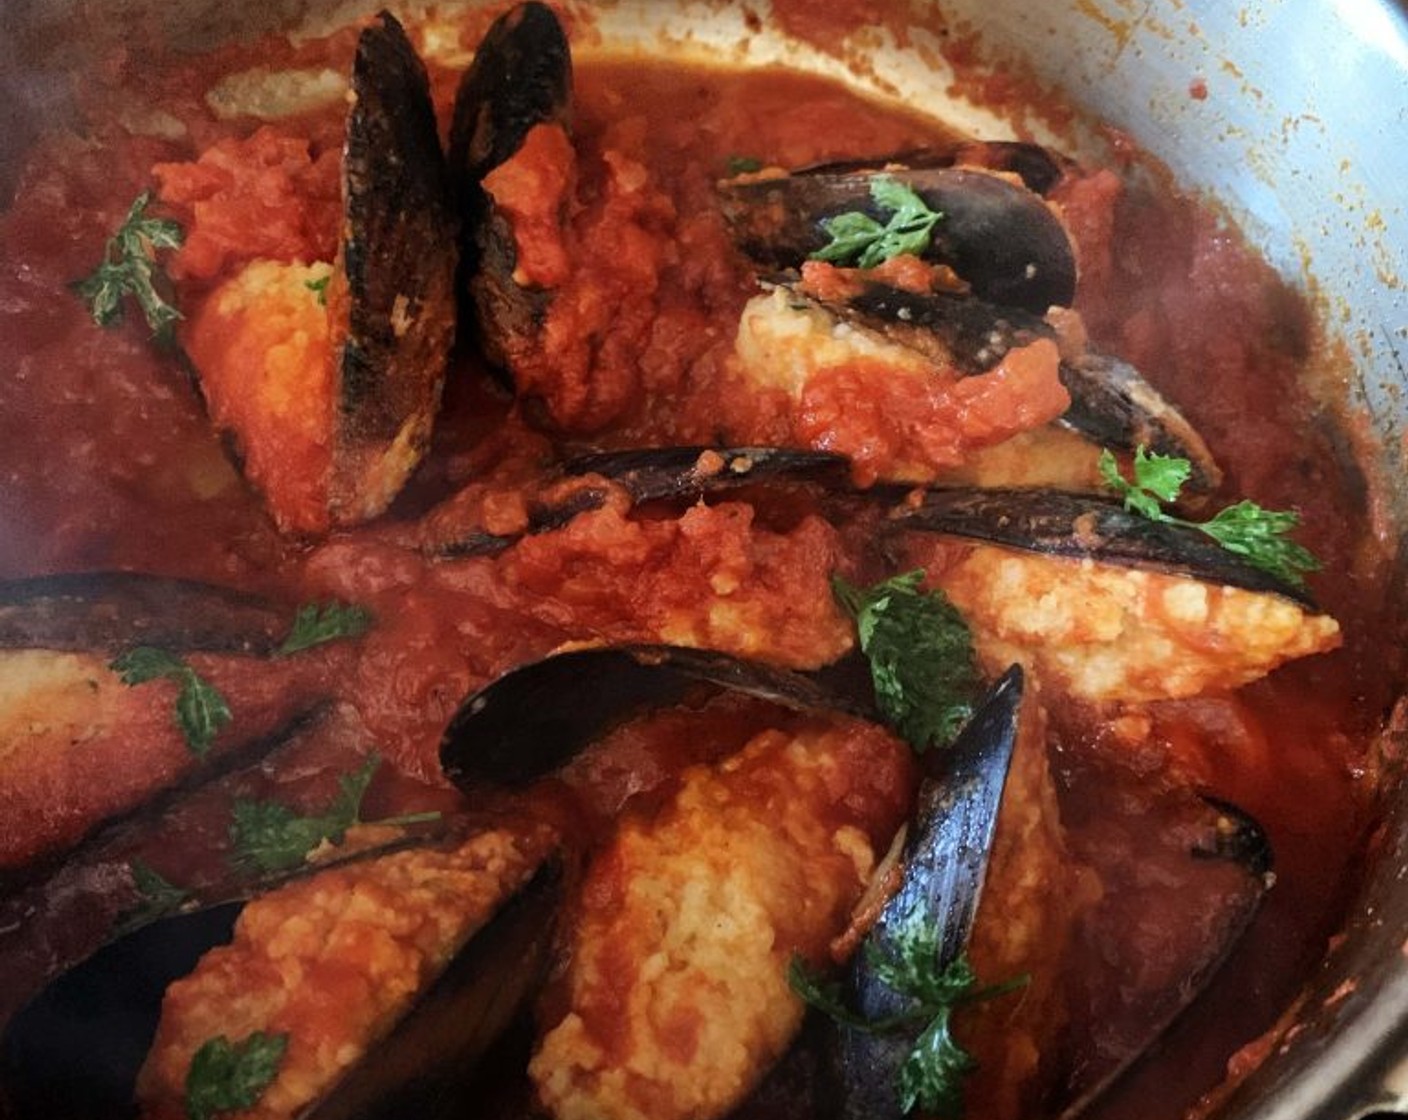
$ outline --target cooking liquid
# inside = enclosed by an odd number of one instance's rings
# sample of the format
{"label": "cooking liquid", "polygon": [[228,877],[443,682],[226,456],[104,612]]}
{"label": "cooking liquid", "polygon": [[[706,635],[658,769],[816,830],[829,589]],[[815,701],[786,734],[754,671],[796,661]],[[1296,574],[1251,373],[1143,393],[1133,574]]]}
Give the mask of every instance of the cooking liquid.
{"label": "cooking liquid", "polygon": [[[199,98],[210,74],[247,65],[252,56],[233,49],[213,64],[143,72],[140,78],[190,130],[179,142],[132,135],[96,111],[108,97],[127,105],[140,77],[119,67],[87,92],[95,113],[89,135],[49,134],[38,143],[11,210],[0,221],[0,348],[8,357],[0,388],[0,576],[124,567],[245,587],[295,602],[335,595],[370,606],[380,621],[353,659],[329,657],[328,689],[354,708],[376,744],[406,777],[378,784],[381,810],[446,802],[434,759],[440,731],[464,694],[498,674],[576,637],[631,637],[650,585],[640,565],[669,581],[682,603],[707,601],[711,589],[667,547],[640,549],[627,530],[595,560],[604,573],[569,597],[553,596],[575,564],[572,548],[547,535],[500,557],[434,563],[395,543],[395,525],[465,484],[526,474],[550,446],[531,412],[512,410],[472,354],[456,359],[431,455],[387,520],[320,543],[281,538],[222,450],[178,361],[152,344],[140,320],[100,331],[65,285],[93,269],[104,241],[159,162],[193,158],[217,134],[251,132],[255,122],[213,123]],[[1097,345],[1131,360],[1191,418],[1228,472],[1220,503],[1245,497],[1302,514],[1301,538],[1325,563],[1311,587],[1346,632],[1341,651],[1290,666],[1238,694],[1156,704],[1135,728],[1055,702],[1052,756],[1074,849],[1095,852],[1115,783],[1186,783],[1243,807],[1269,832],[1278,878],[1244,943],[1166,1053],[1106,1114],[1173,1117],[1220,1078],[1227,1055],[1272,1024],[1340,921],[1375,793],[1367,746],[1388,699],[1394,667],[1374,640],[1386,600],[1384,555],[1370,535],[1362,481],[1331,434],[1330,422],[1296,380],[1313,351],[1305,308],[1213,213],[1142,177],[1103,226],[1105,178],[1068,200],[1086,266],[1078,303]],[[576,134],[584,150],[619,150],[647,170],[660,240],[621,250],[651,256],[661,282],[646,359],[620,376],[638,379],[646,395],[588,442],[609,446],[713,441],[718,416],[747,406],[718,400],[724,359],[753,282],[710,205],[713,185],[736,155],[788,166],[892,152],[949,139],[935,124],[798,75],[578,60]],[[744,740],[757,712],[722,712],[705,752],[668,717],[618,736],[544,798],[589,846],[628,796],[659,796],[682,765]],[[865,540],[802,532],[806,503],[769,512],[781,557],[859,557]],[[34,951],[35,921],[0,934],[0,971],[27,970],[30,982],[54,963]],[[769,1116],[810,1068],[806,1059],[788,1065],[742,1113]],[[300,46],[289,60],[345,64],[350,40]],[[279,129],[332,144],[334,117],[279,122]],[[747,528],[703,510],[700,532],[745,541]],[[354,765],[331,736],[310,757],[333,773]],[[779,601],[774,626],[785,631],[806,606]],[[457,74],[432,72],[443,115]],[[617,278],[634,262],[603,258],[588,265]],[[265,49],[259,58],[276,66],[284,48]]]}

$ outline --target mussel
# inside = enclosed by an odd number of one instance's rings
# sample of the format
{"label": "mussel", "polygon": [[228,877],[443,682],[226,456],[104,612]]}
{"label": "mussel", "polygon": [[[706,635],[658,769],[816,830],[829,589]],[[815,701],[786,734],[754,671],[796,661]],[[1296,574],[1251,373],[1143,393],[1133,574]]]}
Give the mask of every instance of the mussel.
{"label": "mussel", "polygon": [[[478,832],[451,842],[377,854],[320,871],[254,899],[159,920],[113,942],[51,983],[10,1022],[0,1043],[0,1097],[16,1120],[62,1116],[77,1120],[137,1116],[170,1117],[200,1114],[199,1099],[225,1101],[212,1111],[259,1105],[261,1115],[325,1119],[462,1115],[480,1057],[518,1013],[542,976],[560,894],[560,875],[549,830],[529,826]],[[238,1106],[199,1054],[251,1045],[265,1046],[266,1067]],[[337,1001],[336,1021],[325,1018],[328,1000]]]}
{"label": "mussel", "polygon": [[[853,960],[849,975],[850,1004],[865,1023],[904,1020],[920,997],[891,987],[879,975],[886,961],[899,957],[904,941],[923,936],[932,944],[932,958],[926,962],[937,976],[947,972],[966,952],[983,889],[1000,808],[1017,741],[1023,693],[1023,672],[1014,668],[998,682],[950,749],[943,779],[928,779],[921,786],[915,815],[917,823],[906,842],[900,885],[884,904]],[[901,1028],[881,1032],[844,1024],[838,1028],[836,1046],[841,1095],[836,1113],[839,1117],[878,1120],[903,1117],[914,1105],[913,1095],[902,1092],[902,1070],[928,1024],[915,1021]]]}
{"label": "mussel", "polygon": [[473,61],[457,88],[450,129],[448,163],[456,204],[463,218],[462,261],[469,275],[476,269],[482,247],[477,237],[489,203],[481,185],[482,177],[516,153],[533,126],[550,121],[566,124],[570,115],[572,74],[570,49],[564,31],[551,7],[533,0],[512,7],[492,24],[477,48]]}
{"label": "mussel", "polygon": [[720,204],[741,249],[766,270],[795,269],[830,241],[823,224],[843,213],[862,212],[884,223],[870,192],[875,175],[886,175],[917,193],[932,210],[943,214],[923,258],[951,267],[980,299],[1041,314],[1054,305],[1069,306],[1076,292],[1076,262],[1071,243],[1056,215],[1038,195],[989,171],[967,168],[895,168],[840,173],[820,168],[792,174],[757,174],[720,184]]}
{"label": "mussel", "polygon": [[[455,327],[456,229],[426,72],[397,19],[384,12],[360,34],[352,69],[341,173],[341,221],[325,238],[337,246],[331,269],[299,260],[255,259],[200,299],[177,335],[195,370],[212,418],[231,439],[243,469],[281,529],[306,533],[362,522],[386,510],[427,448]],[[179,180],[181,165],[164,165],[157,171]]]}
{"label": "mussel", "polygon": [[[812,283],[774,282],[775,295],[756,297],[743,312],[737,353],[748,377],[771,384],[778,382],[776,351],[785,346],[784,362],[794,357],[803,364],[790,378],[795,396],[818,367],[875,364],[924,377],[935,366],[968,378],[992,372],[1010,355],[1039,343],[1059,344],[1057,332],[1042,316],[957,293],[911,291],[861,275],[840,285],[825,284],[816,299]],[[1007,428],[982,426],[964,435],[960,447],[964,454],[1053,420],[1079,434],[1089,444],[1092,461],[1101,446],[1131,451],[1140,446],[1157,453],[1188,459],[1193,468],[1190,485],[1208,491],[1221,481],[1222,472],[1196,429],[1131,366],[1115,358],[1089,351],[1059,358],[1053,369],[1068,398],[1051,402],[1049,393],[1026,392],[1032,403],[1008,409]],[[928,478],[941,463],[937,458],[927,469]]]}
{"label": "mussel", "polygon": [[[634,505],[665,499],[692,499],[750,485],[797,481],[844,485],[848,464],[844,456],[823,452],[763,447],[720,447],[688,446],[589,453],[570,459],[538,486],[538,493],[528,504],[523,533],[489,532],[461,518],[452,500],[426,517],[420,547],[430,555],[463,556],[492,554],[508,547],[523,536],[560,528],[582,513],[603,507],[612,487],[618,487]],[[607,481],[605,485],[593,481],[598,477]]]}
{"label": "mussel", "polygon": [[788,993],[785,975],[790,952],[819,959],[862,893],[869,870],[889,843],[911,793],[909,751],[898,739],[870,722],[847,717],[837,689],[803,676],[707,651],[662,646],[568,652],[514,671],[467,700],[446,735],[441,758],[449,778],[471,791],[484,783],[521,784],[562,763],[632,714],[675,705],[699,686],[751,697],[786,710],[763,716],[741,746],[703,709],[688,733],[733,753],[690,746],[704,757],[644,802],[665,801],[646,810],[628,801],[616,815],[611,834],[584,871],[562,978],[543,1004],[559,1010],[546,1024],[529,1069],[541,1105],[552,1115],[664,1119],[722,1115],[742,1100],[784,1050],[803,1019],[800,1006]]}
{"label": "mussel", "polygon": [[444,775],[464,789],[481,782],[520,787],[560,767],[606,731],[644,709],[677,703],[694,685],[705,684],[749,695],[793,710],[847,712],[862,715],[871,710],[863,695],[843,693],[811,676],[709,650],[663,645],[636,645],[585,649],[563,653],[512,670],[465,699],[448,725],[441,743],[440,759]]}
{"label": "mussel", "polygon": [[1094,496],[1043,491],[932,489],[898,497],[889,515],[896,530],[916,530],[909,542],[915,556],[970,622],[980,657],[991,666],[1021,662],[1067,694],[1080,699],[1137,701],[1194,696],[1210,689],[1227,690],[1259,678],[1284,661],[1336,648],[1341,640],[1338,623],[1319,612],[1304,588],[1213,543],[1193,527],[1154,522]]}
{"label": "mussel", "polygon": [[499,368],[512,371],[518,359],[517,347],[537,332],[551,300],[551,292],[524,274],[512,225],[495,207],[483,184],[484,178],[519,151],[537,126],[553,126],[562,137],[570,121],[572,72],[569,43],[555,13],[545,4],[529,0],[510,9],[495,21],[481,43],[457,90],[450,132],[449,166],[462,225],[461,293],[467,297],[465,312],[478,320],[480,345]]}
{"label": "mussel", "polygon": [[[1060,221],[1038,193],[1061,175],[1060,165],[1040,147],[974,144],[941,162],[971,158],[1007,171],[1025,168],[1035,186],[1025,187],[985,170],[961,167],[905,166],[901,155],[892,163],[872,161],[838,170],[829,165],[785,174],[748,175],[719,185],[721,204],[742,250],[776,281],[780,271],[796,271],[829,241],[824,223],[842,213],[861,212],[877,218],[870,185],[882,174],[911,188],[942,215],[923,257],[953,269],[968,291],[921,293],[861,277],[848,297],[823,301],[832,313],[968,374],[989,370],[1011,349],[1057,334],[1044,317],[1052,307],[1070,307],[1076,291],[1075,252]],[[1185,417],[1126,362],[1092,351],[1066,356],[1059,371],[1072,403],[1060,421],[1098,445],[1131,451],[1142,444],[1161,453],[1187,458],[1194,464],[1193,486],[1213,490],[1222,474],[1205,443]]]}
{"label": "mussel", "polygon": [[128,812],[161,791],[256,758],[288,735],[325,697],[325,686],[307,660],[270,658],[293,617],[269,603],[229,589],[131,573],[96,573],[48,577],[0,585],[0,666],[5,684],[0,705],[7,747],[0,754],[0,812],[8,824],[0,833],[0,875],[12,878],[79,841],[103,822]]}
{"label": "mussel", "polygon": [[[918,1100],[921,1112],[951,1115],[979,1103],[983,1114],[1023,1115],[1039,1105],[1068,1120],[1082,1113],[1145,1053],[1206,985],[1243,936],[1271,882],[1269,844],[1256,822],[1235,807],[1187,792],[1124,791],[1121,822],[1126,829],[1155,830],[1162,839],[1157,876],[1126,862],[1128,849],[1082,823],[1083,842],[1072,848],[1054,818],[1041,717],[1015,667],[999,681],[921,791],[897,886],[849,963],[843,999],[855,1017],[832,1031],[833,1089],[820,1108],[822,1115],[900,1120]],[[896,978],[895,961],[914,960],[917,941],[928,955],[918,962],[930,978],[968,974],[968,983],[949,1004]],[[975,1070],[965,1087],[963,1051],[948,1050],[949,1067],[926,1084],[919,1072],[956,1039],[998,1059]],[[1157,962],[1141,958],[1136,927],[1153,915],[1166,924]],[[1069,991],[1060,980],[1073,953],[1090,957],[1085,990]],[[1113,913],[1096,885],[1138,878]],[[1031,1060],[1037,1051],[1046,1056],[1039,1070]]]}

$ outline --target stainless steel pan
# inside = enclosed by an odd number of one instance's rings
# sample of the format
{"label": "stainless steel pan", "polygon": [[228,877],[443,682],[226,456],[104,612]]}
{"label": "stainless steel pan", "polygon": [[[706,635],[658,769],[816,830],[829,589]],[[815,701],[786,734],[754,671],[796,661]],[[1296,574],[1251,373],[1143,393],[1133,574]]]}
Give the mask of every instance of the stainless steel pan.
{"label": "stainless steel pan", "polygon": [[[1278,271],[1309,293],[1347,357],[1328,373],[1331,384],[1368,419],[1370,458],[1380,480],[1382,531],[1400,556],[1400,586],[1406,593],[1408,380],[1408,213],[1408,10],[1387,0],[1241,0],[950,0],[911,8],[917,31],[895,38],[884,13],[911,12],[904,4],[876,3],[878,25],[861,42],[830,42],[825,50],[786,39],[767,18],[767,4],[691,3],[681,0],[620,0],[592,5],[606,47],[641,47],[748,63],[782,62],[893,95],[991,137],[1010,132],[1011,123],[944,93],[952,82],[931,35],[940,22],[955,32],[978,31],[986,54],[1058,90],[1090,120],[1112,124],[1169,165],[1179,180],[1219,198]],[[1218,1114],[1226,1120],[1349,1120],[1387,1111],[1408,1116],[1408,797],[1389,809],[1348,928],[1307,984],[1295,1027]],[[218,0],[107,0],[104,21],[82,20],[76,0],[6,0],[0,41],[1,165],[10,169],[33,124],[65,111],[57,71],[82,66],[93,45],[121,37],[133,19],[153,19],[174,43],[193,49],[312,18],[337,22],[382,4],[270,0],[237,6]],[[1058,143],[1099,158],[1107,141],[1097,129],[1079,125]],[[1408,727],[1384,733],[1384,750],[1393,758],[1408,748]],[[1399,622],[1386,618],[1386,642],[1404,641]]]}

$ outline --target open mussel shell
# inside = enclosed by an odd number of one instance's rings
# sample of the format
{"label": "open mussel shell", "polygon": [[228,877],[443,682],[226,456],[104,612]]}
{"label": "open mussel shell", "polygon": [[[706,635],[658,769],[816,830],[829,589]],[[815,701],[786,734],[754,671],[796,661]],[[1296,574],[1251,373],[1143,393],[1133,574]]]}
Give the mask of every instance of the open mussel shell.
{"label": "open mussel shell", "polygon": [[335,435],[329,506],[334,523],[352,523],[383,512],[427,448],[455,328],[456,229],[427,74],[399,22],[386,12],[359,36],[351,80],[351,97],[343,160],[344,221],[338,260],[346,282],[345,298],[331,289],[328,309],[335,317],[345,299],[345,334],[334,330],[336,384]]}
{"label": "open mussel shell", "polygon": [[845,456],[828,452],[759,446],[714,448],[699,446],[661,448],[602,452],[576,457],[563,466],[567,474],[600,474],[623,486],[636,502],[673,498],[689,498],[761,482],[779,480],[818,481],[844,486],[850,463]]}
{"label": "open mussel shell", "polygon": [[[565,462],[560,469],[563,477],[598,475],[620,486],[635,504],[668,499],[692,499],[753,484],[794,481],[823,483],[832,488],[846,487],[850,460],[834,453],[769,447],[726,447],[686,446],[598,452],[581,455]],[[580,514],[601,508],[609,496],[603,487],[585,486],[557,499],[529,504],[527,533],[531,535],[561,528]],[[493,534],[470,528],[449,538],[442,533],[426,548],[430,554],[456,557],[494,554],[521,539],[521,535]]]}
{"label": "open mussel shell", "polygon": [[[163,996],[170,984],[191,972],[205,951],[230,942],[243,903],[234,902],[160,920],[116,940],[56,979],[11,1020],[0,1043],[0,1104],[9,1120],[123,1120],[137,1115],[133,1086],[157,1030]],[[543,974],[561,893],[561,867],[550,859],[471,937],[390,1031],[321,1098],[298,1114],[301,1120],[397,1120],[409,1116],[445,1119],[472,1113],[476,1063],[522,1010]]]}
{"label": "open mussel shell", "polygon": [[[252,761],[283,741],[325,700],[325,685],[298,666],[271,659],[292,617],[273,603],[229,588],[137,573],[100,571],[0,582],[0,671],[10,684],[0,699],[0,730],[11,749],[0,757],[0,799],[8,826],[0,831],[0,889],[8,889],[43,872],[50,862],[107,823],[129,814],[167,791]],[[233,718],[214,726],[206,742],[192,742],[170,682],[145,678],[128,684],[113,658],[143,647],[181,666],[191,654],[212,677]]]}
{"label": "open mussel shell", "polygon": [[1306,591],[1248,563],[1194,529],[1153,521],[1128,511],[1117,502],[1088,495],[1043,490],[944,488],[937,487],[918,492],[918,500],[901,499],[890,513],[895,524],[903,528],[973,539],[1028,552],[1161,572],[1287,598],[1313,610],[1315,605]]}
{"label": "open mussel shell", "polygon": [[570,47],[557,15],[547,5],[529,0],[510,9],[495,21],[480,45],[457,90],[450,131],[449,164],[455,202],[461,224],[461,266],[459,284],[466,317],[478,320],[480,343],[490,359],[500,368],[511,368],[513,349],[536,332],[551,301],[551,293],[522,287],[514,279],[517,257],[512,227],[495,209],[481,182],[487,174],[518,152],[529,132],[539,124],[554,122],[567,126],[571,114],[572,74]]}
{"label": "open mussel shell", "polygon": [[[1195,948],[1166,963],[1155,997],[1142,999],[1137,1007],[1123,1006],[1117,1001],[1095,1005],[1103,1039],[1120,1039],[1120,1047],[1105,1046],[1097,1057],[1086,1057],[1059,1088],[1058,1120],[1077,1120],[1125,1076],[1134,1072],[1179,1018],[1197,1001],[1243,939],[1273,881],[1273,851],[1264,830],[1251,816],[1228,802],[1207,796],[1193,799],[1183,811],[1175,833],[1186,840],[1181,866],[1161,871],[1145,867],[1141,877],[1141,890],[1169,892],[1181,900],[1180,913],[1186,915]],[[1136,972],[1148,969],[1152,964],[1147,955],[1131,966]],[[1119,986],[1124,980],[1119,974],[1106,979],[1108,985]],[[1207,880],[1194,896],[1190,883],[1199,879]],[[1137,941],[1137,931],[1128,930],[1127,944]],[[1186,900],[1197,897],[1196,907]]]}
{"label": "open mussel shell", "polygon": [[795,710],[832,710],[866,714],[864,703],[845,697],[803,674],[709,650],[669,645],[628,645],[566,652],[513,670],[466,698],[445,730],[440,749],[441,769],[451,782],[469,790],[484,782],[510,787],[524,785],[564,764],[601,735],[642,710],[676,703],[702,683],[770,701]]}
{"label": "open mussel shell", "polygon": [[246,592],[193,581],[128,572],[84,572],[20,579],[0,583],[0,648],[40,648],[56,650],[120,649],[142,644],[175,649],[266,654],[272,652],[289,620],[274,604]]}
{"label": "open mussel shell", "polygon": [[966,167],[1005,172],[1017,175],[1029,191],[1046,196],[1073,164],[1069,159],[1040,145],[1027,141],[971,141],[940,147],[929,146],[903,150],[884,156],[831,161],[796,168],[793,175],[865,173],[879,173],[893,167],[912,169]]}
{"label": "open mussel shell", "polygon": [[980,299],[1041,314],[1053,305],[1069,306],[1075,295],[1077,271],[1074,250],[1062,224],[1040,196],[1000,176],[983,170],[963,168],[894,169],[841,173],[817,171],[772,177],[747,177],[719,185],[719,198],[734,238],[742,251],[765,270],[796,269],[831,241],[822,223],[846,212],[864,212],[883,225],[889,216],[871,198],[871,183],[879,173],[913,189],[931,209],[944,215],[934,228],[924,259],[951,267]]}
{"label": "open mussel shell", "polygon": [[[876,973],[873,961],[894,955],[896,942],[917,923],[939,931],[936,971],[942,972],[965,951],[981,896],[999,809],[1018,735],[1024,685],[1023,669],[1013,665],[993,687],[945,756],[943,777],[926,779],[920,790],[914,827],[904,849],[902,881],[855,954],[849,976],[850,1006],[867,1021],[880,1022],[903,1014],[911,1008],[910,998],[893,990]],[[896,1120],[903,1116],[898,1087],[900,1068],[919,1036],[921,1026],[874,1033],[843,1025],[837,1027],[836,1048],[838,1090],[835,1115],[846,1120]]]}
{"label": "open mussel shell", "polygon": [[572,68],[569,42],[555,13],[545,4],[532,0],[515,6],[495,20],[481,42],[457,89],[449,138],[449,166],[461,209],[471,216],[481,197],[479,183],[485,174],[516,154],[528,132],[536,125],[551,120],[566,123],[571,107]]}
{"label": "open mussel shell", "polygon": [[[957,294],[913,292],[870,281],[844,302],[827,302],[823,306],[847,320],[938,361],[951,363],[962,373],[977,374],[990,370],[1011,350],[1044,338],[1055,339],[1055,330],[1039,314],[987,300]],[[1207,445],[1193,425],[1130,364],[1109,356],[1092,352],[1060,363],[1059,375],[1072,403],[1059,422],[1098,446],[1132,452],[1141,445],[1151,452],[1187,459],[1193,468],[1189,484],[1199,490],[1215,489],[1223,475]]]}

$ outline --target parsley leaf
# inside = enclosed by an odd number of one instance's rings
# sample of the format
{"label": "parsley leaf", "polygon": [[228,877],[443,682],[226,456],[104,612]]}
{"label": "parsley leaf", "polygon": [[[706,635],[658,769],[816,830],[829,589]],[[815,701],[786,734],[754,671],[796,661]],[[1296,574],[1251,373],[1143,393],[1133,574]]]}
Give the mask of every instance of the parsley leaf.
{"label": "parsley leaf", "polygon": [[182,317],[178,310],[164,299],[157,288],[157,279],[165,280],[154,270],[156,250],[179,248],[185,236],[176,221],[146,216],[145,211],[151,200],[151,192],[143,192],[134,201],[118,230],[105,244],[102,259],[93,273],[69,286],[87,304],[94,322],[103,328],[115,325],[123,321],[123,296],[130,295],[135,299],[154,336],[169,338],[174,323]]}
{"label": "parsley leaf", "polygon": [[[230,837],[235,849],[234,859],[237,864],[252,866],[265,873],[284,871],[301,866],[310,852],[326,841],[340,843],[349,829],[364,822],[360,819],[361,803],[381,760],[374,752],[356,772],[338,777],[339,792],[324,813],[302,816],[279,802],[239,798],[234,802]],[[438,812],[404,814],[370,823],[389,825],[413,824],[440,819]]]}
{"label": "parsley leaf", "polygon": [[795,954],[789,966],[788,983],[801,999],[844,1025],[869,1033],[885,1035],[919,1031],[898,1072],[897,1088],[902,1111],[908,1113],[917,1107],[930,1114],[956,1117],[962,1114],[964,1079],[977,1065],[950,1034],[951,1015],[957,1006],[989,1000],[1028,983],[1025,975],[1005,984],[982,987],[964,954],[940,969],[940,932],[933,924],[912,917],[899,925],[888,954],[869,941],[865,949],[867,964],[878,979],[908,1001],[908,1008],[889,1018],[869,1020],[848,1008],[840,985],[823,981]]}
{"label": "parsley leaf", "polygon": [[933,211],[915,191],[890,176],[882,175],[872,178],[870,192],[873,202],[892,213],[884,225],[861,211],[849,211],[821,221],[821,225],[831,239],[830,243],[811,254],[810,258],[842,265],[853,264],[863,269],[873,268],[902,253],[921,254],[930,246],[933,228],[944,216],[942,212]]}
{"label": "parsley leaf", "polygon": [[230,708],[222,695],[180,658],[167,651],[152,647],[136,647],[112,661],[108,667],[119,673],[124,685],[135,686],[159,679],[173,679],[180,685],[174,712],[174,719],[192,753],[203,759],[217,734],[233,718]]}
{"label": "parsley leaf", "polygon": [[945,1006],[939,1010],[922,1033],[901,1067],[899,1078],[900,1107],[905,1114],[918,1107],[922,1112],[942,1116],[961,1117],[963,1110],[963,1087],[965,1078],[978,1067],[976,1062],[953,1038],[950,1032],[951,1007]]}
{"label": "parsley leaf", "polygon": [[179,908],[190,896],[189,892],[173,884],[143,860],[133,859],[127,865],[141,900],[138,904],[120,916],[116,928],[119,933],[129,931],[172,912]]}
{"label": "parsley leaf", "polygon": [[315,293],[320,306],[327,307],[327,290],[333,275],[329,272],[321,276],[304,281],[304,287]]}
{"label": "parsley leaf", "polygon": [[764,167],[763,161],[754,157],[738,155],[729,156],[726,167],[727,173],[730,177],[758,172]]}
{"label": "parsley leaf", "polygon": [[276,1076],[287,1047],[288,1035],[260,1031],[250,1035],[241,1042],[233,1043],[223,1034],[209,1039],[194,1053],[185,1083],[187,1120],[210,1120],[219,1113],[249,1109],[257,1103],[264,1091]]}
{"label": "parsley leaf", "polygon": [[838,603],[856,622],[860,648],[869,661],[877,702],[883,714],[915,749],[921,753],[933,745],[948,745],[971,715],[981,687],[969,631],[960,614],[940,591],[921,591],[922,571],[916,570],[866,588],[857,588],[838,575],[832,575],[832,591]]}
{"label": "parsley leaf", "polygon": [[1311,552],[1287,536],[1300,522],[1295,512],[1268,510],[1247,499],[1223,509],[1206,522],[1193,522],[1168,514],[1161,504],[1175,502],[1192,469],[1186,459],[1146,452],[1144,445],[1137,447],[1133,461],[1133,481],[1125,479],[1111,450],[1103,449],[1097,466],[1105,483],[1123,498],[1125,508],[1150,520],[1195,529],[1212,538],[1226,550],[1240,556],[1250,564],[1297,588],[1304,587],[1303,573],[1318,570],[1321,565]]}
{"label": "parsley leaf", "polygon": [[276,652],[278,656],[286,656],[339,638],[360,636],[370,628],[374,618],[366,608],[330,600],[322,605],[312,601],[299,607],[290,632]]}

